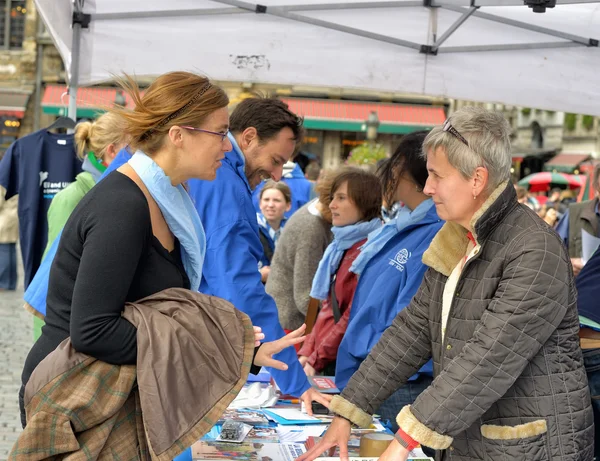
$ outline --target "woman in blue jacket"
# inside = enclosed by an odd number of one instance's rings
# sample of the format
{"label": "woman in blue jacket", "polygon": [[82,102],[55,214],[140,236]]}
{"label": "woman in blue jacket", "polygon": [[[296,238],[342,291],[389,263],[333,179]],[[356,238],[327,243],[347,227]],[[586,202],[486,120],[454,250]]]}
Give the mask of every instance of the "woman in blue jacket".
{"label": "woman in blue jacket", "polygon": [[259,200],[260,212],[256,214],[259,228],[259,236],[263,247],[264,253],[259,265],[259,269],[263,283],[266,283],[270,270],[270,266],[277,242],[287,220],[285,213],[289,211],[291,207],[292,199],[291,191],[288,185],[282,181],[276,182],[272,180],[268,180],[261,189],[259,196]]}
{"label": "woman in blue jacket", "polygon": [[[422,256],[443,223],[437,215],[433,201],[422,192],[428,175],[421,148],[427,132],[415,132],[404,137],[392,157],[383,164],[379,170],[384,192],[384,200],[390,210],[397,201],[403,204],[397,213],[379,231],[373,232],[350,270],[360,276],[353,303],[348,327],[338,351],[336,371],[336,384],[340,389],[344,387],[396,316],[410,301],[420,285],[427,267],[421,261]],[[394,424],[396,415],[405,404],[410,404],[432,381],[432,365],[430,361],[402,388],[393,395],[380,407],[379,412],[383,420],[388,419]]]}

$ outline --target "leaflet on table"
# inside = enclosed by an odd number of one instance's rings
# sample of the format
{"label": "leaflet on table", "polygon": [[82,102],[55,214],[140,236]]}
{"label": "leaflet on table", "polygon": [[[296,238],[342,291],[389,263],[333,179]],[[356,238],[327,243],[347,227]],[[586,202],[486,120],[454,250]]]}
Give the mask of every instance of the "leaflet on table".
{"label": "leaflet on table", "polygon": [[226,420],[232,420],[241,422],[252,426],[269,427],[269,421],[261,411],[253,410],[236,409],[228,408],[221,417],[217,423],[218,424],[222,424]]}
{"label": "leaflet on table", "polygon": [[[277,427],[253,427],[244,440],[244,442],[253,443],[277,443],[281,442]],[[215,441],[219,438],[221,430],[221,425],[216,425],[200,440],[205,441]],[[287,442],[293,442],[293,440],[287,440]]]}
{"label": "leaflet on table", "polygon": [[323,424],[322,420],[304,413],[298,409],[290,408],[271,408],[262,410],[267,417],[282,425],[293,425],[316,424]]}
{"label": "leaflet on table", "polygon": [[[366,457],[350,457],[348,461],[376,461],[380,458]],[[315,459],[315,461],[340,461],[340,457],[320,457]],[[423,458],[419,458],[409,457],[406,461],[433,461],[433,458],[427,457]]]}
{"label": "leaflet on table", "polygon": [[308,379],[312,387],[322,393],[337,394],[341,392],[337,387],[335,383],[335,377],[331,376],[309,376]]}
{"label": "leaflet on table", "polygon": [[[417,448],[410,452],[407,461],[434,461],[433,458],[429,457],[423,452],[421,448]],[[349,453],[349,461],[377,461],[379,458],[370,457],[366,457],[354,456],[353,453]],[[319,457],[314,461],[340,461],[340,457]]]}
{"label": "leaflet on table", "polygon": [[253,461],[262,461],[266,459],[273,461],[292,461],[306,452],[304,444],[292,443],[251,443],[245,442],[240,444],[216,442],[207,442],[201,441],[192,445],[192,461],[234,460]]}
{"label": "leaflet on table", "polygon": [[315,425],[295,426],[278,426],[276,429],[281,442],[306,442],[309,437],[317,437],[322,435],[327,429],[329,425]]}

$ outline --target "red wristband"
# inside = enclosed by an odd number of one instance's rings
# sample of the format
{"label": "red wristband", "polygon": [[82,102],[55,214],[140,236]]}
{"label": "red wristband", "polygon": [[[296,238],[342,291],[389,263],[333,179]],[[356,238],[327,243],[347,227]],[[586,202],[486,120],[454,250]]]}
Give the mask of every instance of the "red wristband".
{"label": "red wristband", "polygon": [[418,446],[419,446],[419,442],[416,441],[402,430],[403,429],[399,429],[396,434],[395,436],[399,443],[405,448],[409,451],[411,451]]}

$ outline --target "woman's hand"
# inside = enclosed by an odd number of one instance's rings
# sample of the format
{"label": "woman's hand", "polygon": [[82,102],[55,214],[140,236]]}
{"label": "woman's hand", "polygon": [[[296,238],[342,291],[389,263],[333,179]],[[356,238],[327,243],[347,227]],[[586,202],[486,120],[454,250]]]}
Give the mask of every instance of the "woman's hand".
{"label": "woman's hand", "polygon": [[260,327],[254,326],[255,347],[257,347],[261,344],[261,340],[264,339],[265,335],[262,333],[262,329]]}
{"label": "woman's hand", "polygon": [[394,438],[390,444],[383,454],[379,457],[379,461],[406,461],[408,458],[410,452],[405,448]]}
{"label": "woman's hand", "polygon": [[306,325],[302,325],[300,328],[277,340],[270,342],[263,343],[256,353],[254,360],[254,364],[258,366],[266,366],[281,370],[287,370],[288,365],[283,362],[273,359],[272,356],[280,352],[284,349],[295,345],[304,341],[305,339],[304,333],[306,329]]}
{"label": "woman's hand", "polygon": [[306,363],[303,368],[304,368],[304,371],[307,376],[315,376],[316,372],[316,370],[308,363]]}
{"label": "woman's hand", "polygon": [[306,356],[300,356],[298,359],[301,365],[304,367],[308,361],[308,357]]}
{"label": "woman's hand", "polygon": [[333,456],[336,446],[340,446],[340,461],[348,461],[348,444],[351,432],[351,425],[349,421],[343,418],[335,416],[329,428],[319,443],[296,460],[299,461],[310,461],[321,456],[326,450],[330,449],[329,456]]}
{"label": "woman's hand", "polygon": [[270,273],[270,266],[263,266],[259,271],[261,274],[261,281],[264,283],[266,283],[269,275]]}

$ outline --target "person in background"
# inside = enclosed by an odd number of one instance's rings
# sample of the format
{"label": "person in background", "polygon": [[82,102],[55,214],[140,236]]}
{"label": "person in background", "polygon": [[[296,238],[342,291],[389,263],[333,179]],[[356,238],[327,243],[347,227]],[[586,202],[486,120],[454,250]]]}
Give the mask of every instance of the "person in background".
{"label": "person in background", "polygon": [[259,226],[260,238],[263,248],[264,253],[263,258],[259,264],[259,268],[262,282],[266,283],[270,269],[271,261],[282,230],[286,223],[285,212],[289,211],[292,198],[290,188],[283,182],[276,182],[272,180],[268,180],[265,184],[260,193],[260,208],[261,212],[256,214]]}
{"label": "person in background", "polygon": [[583,230],[596,237],[600,237],[600,210],[599,206],[600,188],[600,165],[596,165],[592,177],[592,184],[595,194],[595,198],[590,200],[579,203],[571,203],[565,213],[556,226],[556,230],[563,240],[568,249],[575,276],[577,276],[583,267],[582,252],[582,232]]}
{"label": "person in background", "polygon": [[547,204],[551,206],[557,206],[560,202],[561,194],[562,190],[556,187],[551,189],[550,193],[548,195],[548,199],[546,203]]}
{"label": "person in background", "polygon": [[595,435],[595,445],[594,454],[597,460],[600,459],[600,305],[598,301],[600,297],[600,251],[596,250],[593,255],[576,278],[576,284],[578,296],[577,300],[580,324],[580,343],[589,386],[594,417]]}
{"label": "person in background", "polygon": [[543,218],[546,223],[551,227],[554,228],[557,222],[558,218],[557,212],[555,207],[551,206],[550,207],[546,207],[546,209]]}
{"label": "person in background", "polygon": [[331,200],[331,189],[336,176],[336,172],[325,172],[322,176],[317,187],[319,198],[308,203],[290,218],[280,239],[272,263],[266,290],[273,298],[277,306],[280,322],[285,331],[292,331],[304,323],[309,302],[312,282],[320,261],[326,249],[332,240],[331,226],[332,218],[329,207]]}
{"label": "person in background", "polygon": [[511,152],[511,126],[501,114],[478,107],[465,107],[452,113],[443,125],[433,128],[423,144],[429,175],[423,192],[432,197],[439,217],[446,222],[422,257],[429,268],[415,297],[396,317],[340,395],[333,398],[330,408],[337,416],[320,442],[298,460],[312,460],[333,446],[340,445],[341,459],[346,458],[352,422],[364,428],[371,425],[373,412],[432,357],[434,362],[434,380],[410,406],[403,407],[396,419],[400,429],[378,461],[407,461],[410,451],[420,444],[443,452],[437,454],[438,461],[514,460],[592,461],[594,445],[593,411],[580,347],[576,289],[566,250],[557,234],[530,209],[518,203],[514,187],[510,184]]}
{"label": "person in background", "polygon": [[84,195],[92,188],[120,150],[125,147],[126,143],[121,127],[119,118],[115,113],[108,112],[101,115],[95,122],[86,121],[78,123],[75,129],[74,137],[77,154],[83,163],[82,168],[83,172],[76,176],[75,181],[57,194],[52,201],[48,211],[48,244],[44,253],[45,254],[63,228],[72,212]]}
{"label": "person in background", "polygon": [[[378,172],[382,182],[384,203],[403,203],[402,207],[386,225],[371,235],[350,270],[359,277],[349,321],[347,332],[339,348],[335,375],[338,388],[343,389],[395,318],[410,302],[422,282],[427,267],[422,261],[423,254],[443,224],[436,211],[433,200],[424,193],[427,176],[426,162],[422,155],[422,148],[427,132],[421,131],[404,136],[390,159],[383,163]],[[433,379],[433,364],[430,360],[376,410],[383,421],[388,421],[391,428],[398,430],[395,417],[404,406],[412,404],[418,395],[430,385]]]}
{"label": "person in background", "polygon": [[545,202],[548,207],[552,206],[557,210],[559,220],[564,214],[568,208],[568,203],[563,202],[562,198],[562,189],[554,187],[550,192],[548,196],[548,200]]}
{"label": "person in background", "polygon": [[516,186],[516,190],[517,198],[518,202],[526,206],[535,211],[539,210],[539,206],[537,206],[537,202],[529,193],[526,188],[520,186]]}
{"label": "person in background", "polygon": [[[11,291],[16,289],[17,279],[17,266],[16,243],[18,239],[18,196],[14,196],[7,200],[0,200],[0,291],[9,290]],[[0,196],[4,198],[4,191],[0,189]]]}
{"label": "person in background", "polygon": [[300,358],[307,376],[314,376],[317,372],[333,376],[339,346],[346,331],[358,276],[350,271],[351,266],[359,255],[361,246],[365,243],[368,235],[381,227],[381,206],[382,200],[381,185],[376,175],[357,168],[346,168],[337,175],[332,186],[332,198],[329,207],[332,217],[334,239],[327,248],[314,276],[310,296],[324,302],[312,331],[308,336],[299,352]]}
{"label": "person in background", "polygon": [[[250,317],[254,325],[261,327],[267,342],[281,338],[285,334],[278,320],[276,303],[266,292],[257,268],[263,255],[255,209],[252,200],[252,190],[264,179],[280,180],[283,173],[283,167],[289,160],[303,136],[302,119],[288,109],[288,105],[278,99],[258,98],[248,98],[239,103],[230,117],[230,133],[212,135],[230,148],[223,158],[215,181],[190,180],[188,184],[190,194],[205,229],[207,243],[203,275],[200,290],[204,294],[224,298]],[[321,394],[312,388],[298,360],[294,348],[289,348],[281,353],[280,359],[289,365],[288,371],[270,370],[277,384],[283,392],[301,398],[310,412],[313,399],[327,406],[331,398]],[[191,126],[189,131],[198,131],[198,127]]]}
{"label": "person in background", "polygon": [[317,198],[316,187],[321,172],[321,168],[318,161],[312,161],[306,166],[305,176],[311,183],[310,195],[309,200],[313,200],[313,199]]}
{"label": "person in background", "polygon": [[[298,164],[288,160],[283,167],[281,181],[285,182],[291,190],[292,199],[291,208],[285,213],[286,218],[290,218],[297,210],[303,206],[310,200],[310,196],[312,183],[305,177],[304,173]],[[261,190],[264,186],[264,182],[258,185],[254,190],[252,199],[257,212],[260,212],[260,206],[259,199]]]}

